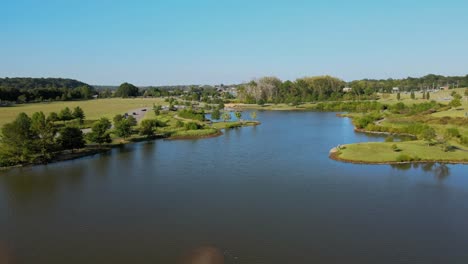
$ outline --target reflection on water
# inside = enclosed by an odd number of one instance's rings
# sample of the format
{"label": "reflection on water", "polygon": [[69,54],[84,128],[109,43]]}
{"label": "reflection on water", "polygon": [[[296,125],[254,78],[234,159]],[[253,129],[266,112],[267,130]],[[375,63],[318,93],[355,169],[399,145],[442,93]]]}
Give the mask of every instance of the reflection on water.
{"label": "reflection on water", "polygon": [[264,263],[273,264],[296,263],[432,263],[435,258],[441,263],[467,263],[468,220],[468,166],[436,164],[424,164],[383,166],[340,163],[328,158],[329,148],[345,142],[384,141],[382,137],[354,133],[350,120],[336,117],[330,113],[262,112],[258,115],[263,125],[226,131],[224,136],[200,140],[156,141],[126,145],[92,157],[42,166],[0,172],[0,241],[5,241],[20,263],[48,264],[153,263],[178,263],[182,260],[220,260],[223,256],[225,263]]}
{"label": "reflection on water", "polygon": [[449,176],[450,176],[450,168],[446,165],[448,164],[440,163],[416,163],[412,164],[410,163],[407,163],[403,164],[395,164],[389,165],[394,169],[406,171],[412,169],[418,170],[419,169],[427,173],[432,173],[437,179],[442,180],[443,180]]}

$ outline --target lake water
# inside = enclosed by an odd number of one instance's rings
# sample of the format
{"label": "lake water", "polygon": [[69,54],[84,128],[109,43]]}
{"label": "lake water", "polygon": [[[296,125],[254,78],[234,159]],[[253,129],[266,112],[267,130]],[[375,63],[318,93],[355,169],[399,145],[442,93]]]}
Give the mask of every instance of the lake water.
{"label": "lake water", "polygon": [[231,130],[216,138],[193,140],[143,142],[114,149],[109,153],[61,163],[0,172],[0,240],[12,250],[19,263],[89,263],[174,263],[188,251],[199,246],[208,245],[216,247],[225,255],[226,263],[297,263],[468,263],[468,166],[431,164],[418,166],[356,165],[337,162],[328,158],[329,149],[339,144],[382,139],[354,133],[349,119],[335,117],[335,113],[259,112],[259,118],[263,125]]}

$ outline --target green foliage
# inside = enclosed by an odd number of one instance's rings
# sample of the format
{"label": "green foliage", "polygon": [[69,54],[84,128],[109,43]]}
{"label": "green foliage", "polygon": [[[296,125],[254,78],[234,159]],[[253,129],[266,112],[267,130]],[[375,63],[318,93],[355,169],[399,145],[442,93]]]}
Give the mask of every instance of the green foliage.
{"label": "green foliage", "polygon": [[161,109],[162,111],[162,106],[160,105],[153,104],[153,110],[156,116],[160,115]]}
{"label": "green foliage", "polygon": [[81,120],[80,121],[81,124],[85,118],[85,115],[83,109],[78,106],[76,107],[75,107],[72,114],[73,118]]}
{"label": "green foliage", "polygon": [[214,120],[219,120],[221,117],[221,113],[219,109],[217,108],[216,108],[212,111],[211,115],[211,119]]}
{"label": "green foliage", "polygon": [[61,111],[58,116],[59,118],[59,120],[63,121],[70,120],[74,119],[73,115],[71,111],[68,107],[66,107],[62,110]]}
{"label": "green foliage", "polygon": [[413,157],[407,154],[401,154],[397,156],[396,159],[397,162],[405,162],[416,161],[420,160],[417,156]]}
{"label": "green foliage", "polygon": [[242,112],[238,111],[237,112],[236,110],[235,115],[238,121],[240,121],[242,117]]}
{"label": "green foliage", "polygon": [[85,147],[85,142],[83,132],[78,127],[72,126],[64,126],[60,131],[57,141],[61,147],[63,149],[67,150],[72,149],[70,150],[79,149]]}
{"label": "green foliage", "polygon": [[119,86],[115,93],[115,97],[123,97],[121,98],[135,97],[139,95],[139,89],[135,86],[129,83],[125,82]]}
{"label": "green foliage", "polygon": [[202,128],[202,126],[195,122],[188,122],[184,124],[184,129],[187,130],[197,130]]}
{"label": "green foliage", "polygon": [[459,98],[455,98],[449,103],[449,107],[450,106],[454,108],[458,107],[462,105],[460,100]]}
{"label": "green foliage", "polygon": [[184,127],[184,122],[183,122],[179,120],[177,120],[176,125],[177,129],[178,128]]}
{"label": "green foliage", "polygon": [[191,119],[201,121],[205,121],[205,114],[203,111],[199,112],[192,110],[194,109],[189,108],[187,109],[185,109],[178,111],[178,116],[179,116],[186,119]]}
{"label": "green foliage", "polygon": [[397,93],[397,100],[400,100],[401,98],[401,97],[400,93]]}
{"label": "green foliage", "polygon": [[379,113],[376,112],[369,114],[359,117],[354,118],[353,121],[353,122],[356,127],[356,128],[361,129],[366,128],[369,124],[373,124],[376,121],[382,119],[382,115]]}
{"label": "green foliage", "polygon": [[116,115],[113,120],[114,122],[114,130],[117,136],[125,138],[128,138],[132,133],[132,127],[136,125],[137,123],[136,119],[132,116],[124,117],[121,115]]}
{"label": "green foliage", "polygon": [[426,99],[429,100],[430,98],[430,94],[428,91],[426,94]]}
{"label": "green foliage", "polygon": [[415,95],[414,91],[411,91],[410,97],[411,99],[415,99]]}
{"label": "green foliage", "polygon": [[400,152],[401,150],[401,148],[400,150],[396,144],[394,144],[391,146],[393,151],[396,152]]}
{"label": "green foliage", "polygon": [[464,95],[467,96],[468,96],[468,87],[466,90],[465,88]]}
{"label": "green foliage", "polygon": [[446,131],[445,135],[449,138],[459,138],[461,135],[458,129],[456,128],[447,128]]}
{"label": "green foliage", "polygon": [[100,120],[96,121],[93,125],[91,129],[91,132],[87,134],[88,138],[91,142],[97,143],[100,145],[104,143],[109,143],[112,141],[108,130],[111,128],[111,122],[106,118],[101,118]]}
{"label": "green foliage", "polygon": [[222,120],[225,122],[231,120],[231,116],[230,112],[223,112],[221,116]]}
{"label": "green foliage", "polygon": [[429,142],[433,140],[436,136],[435,130],[433,128],[429,127],[424,130],[423,130],[421,134],[422,138],[423,139]]}
{"label": "green foliage", "polygon": [[54,122],[59,120],[59,117],[57,113],[56,112],[53,112],[49,113],[49,114],[47,118],[49,121]]}
{"label": "green foliage", "polygon": [[0,101],[10,101],[12,102],[17,101],[21,103],[28,102],[51,101],[55,100],[84,99],[90,99],[95,92],[93,87],[85,83],[70,79],[54,78],[0,78]]}
{"label": "green foliage", "polygon": [[154,131],[155,129],[158,125],[159,124],[157,120],[146,119],[140,122],[140,129],[139,133],[148,137],[153,136],[155,131]]}
{"label": "green foliage", "polygon": [[321,102],[316,104],[311,110],[324,111],[342,111],[357,112],[366,113],[372,111],[379,111],[387,108],[387,106],[378,102],[372,101],[374,102],[368,101],[357,101],[353,102]]}
{"label": "green foliage", "polygon": [[31,122],[31,130],[34,135],[35,140],[32,143],[35,147],[41,158],[43,162],[49,161],[52,157],[52,153],[57,150],[57,145],[55,141],[55,138],[57,131],[52,122],[47,120],[43,112],[37,112],[32,115]]}
{"label": "green foliage", "polygon": [[385,138],[385,142],[394,142],[394,138],[392,136],[388,136]]}
{"label": "green foliage", "polygon": [[23,163],[31,161],[33,159],[34,149],[33,143],[35,136],[31,129],[31,119],[24,113],[20,113],[14,121],[10,123],[5,124],[2,128],[1,146],[0,149],[1,154],[2,165],[11,165],[19,163]]}

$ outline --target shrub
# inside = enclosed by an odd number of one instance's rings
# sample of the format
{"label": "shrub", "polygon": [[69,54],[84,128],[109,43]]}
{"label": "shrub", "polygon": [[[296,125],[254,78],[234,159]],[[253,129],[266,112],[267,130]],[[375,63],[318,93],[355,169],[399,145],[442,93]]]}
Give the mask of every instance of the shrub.
{"label": "shrub", "polygon": [[394,142],[394,138],[391,136],[389,136],[385,138],[385,142]]}
{"label": "shrub", "polygon": [[184,126],[185,130],[197,130],[201,128],[202,126],[197,123],[193,122],[187,122],[189,123],[185,123]]}
{"label": "shrub", "polygon": [[397,159],[396,157],[397,162],[406,162],[415,160],[409,155],[405,154],[401,154],[397,156]]}

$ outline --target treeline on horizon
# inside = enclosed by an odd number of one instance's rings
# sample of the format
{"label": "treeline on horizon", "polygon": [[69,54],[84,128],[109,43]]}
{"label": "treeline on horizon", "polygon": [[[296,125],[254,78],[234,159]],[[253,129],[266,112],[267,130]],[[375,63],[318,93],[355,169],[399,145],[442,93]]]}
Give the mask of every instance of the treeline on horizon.
{"label": "treeline on horizon", "polygon": [[[365,79],[348,82],[332,76],[320,76],[299,78],[294,81],[287,80],[283,81],[276,77],[265,77],[257,79],[245,84],[233,85],[229,87],[237,87],[237,96],[240,102],[261,104],[268,103],[287,103],[298,104],[302,102],[366,99],[377,99],[376,92],[391,92],[393,87],[399,87],[400,91],[430,90],[444,86],[455,87],[468,87],[468,75],[462,76],[446,76],[430,74],[419,78],[408,77],[403,79]],[[218,97],[218,92],[216,86],[193,86],[147,87],[140,88],[128,83],[123,83],[116,90],[102,87],[97,89],[90,85],[73,79],[53,78],[0,78],[0,101],[18,103],[52,101],[83,100],[90,99],[97,94],[100,98],[119,97],[128,97],[147,96],[151,97],[182,96],[198,101],[209,101],[209,97]],[[232,99],[231,93],[223,93],[223,99]],[[342,90],[346,87],[352,88],[348,93]]]}
{"label": "treeline on horizon", "polygon": [[94,94],[96,93],[94,88],[90,85],[73,79],[55,78],[0,78],[0,100],[4,101],[21,103],[30,102],[53,101],[61,101],[83,99],[91,99]]}
{"label": "treeline on horizon", "polygon": [[[444,76],[431,74],[423,77],[417,78],[410,77],[402,79],[387,79],[383,80],[365,79],[346,82],[341,79],[331,76],[320,76],[299,78],[294,81],[287,80],[283,81],[276,77],[264,77],[245,84],[238,87],[238,98],[241,102],[262,104],[267,103],[287,103],[298,104],[302,102],[327,101],[344,100],[367,99],[376,99],[376,92],[390,93],[394,87],[398,87],[400,91],[412,91],[421,90],[425,91],[439,88],[443,86],[447,86],[451,88],[462,87],[468,87],[468,75],[464,76]],[[352,88],[347,93],[342,89],[346,87]]]}

